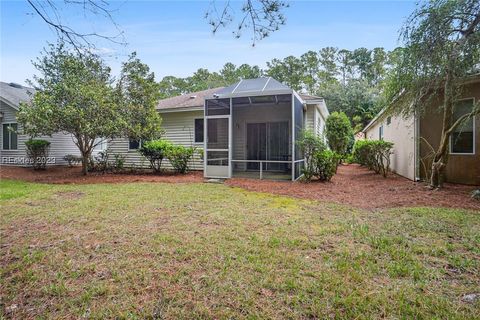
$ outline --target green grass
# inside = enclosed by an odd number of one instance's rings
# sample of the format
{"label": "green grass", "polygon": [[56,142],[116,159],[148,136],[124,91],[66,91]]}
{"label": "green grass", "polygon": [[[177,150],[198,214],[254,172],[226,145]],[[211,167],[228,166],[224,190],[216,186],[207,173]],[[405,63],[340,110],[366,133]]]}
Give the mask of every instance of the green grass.
{"label": "green grass", "polygon": [[168,319],[191,318],[209,319],[306,318],[370,319],[374,318],[415,319],[472,319],[480,317],[480,303],[466,303],[461,300],[463,295],[478,292],[480,285],[480,216],[478,212],[451,209],[407,208],[371,212],[343,206],[249,192],[216,184],[167,184],[143,183],[98,185],[46,185],[0,180],[1,240],[0,307],[6,318],[164,318]]}

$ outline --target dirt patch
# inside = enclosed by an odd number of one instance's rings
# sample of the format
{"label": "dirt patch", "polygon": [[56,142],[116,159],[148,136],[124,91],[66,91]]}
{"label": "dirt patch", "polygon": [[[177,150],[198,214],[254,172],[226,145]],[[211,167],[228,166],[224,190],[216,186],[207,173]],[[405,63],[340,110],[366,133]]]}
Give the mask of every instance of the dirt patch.
{"label": "dirt patch", "polygon": [[67,192],[56,192],[55,195],[60,198],[65,199],[73,200],[78,199],[84,196],[84,194],[83,192],[75,191],[69,191]]}
{"label": "dirt patch", "polygon": [[461,208],[480,210],[480,202],[469,197],[471,192],[476,186],[471,186],[452,184],[446,184],[443,190],[429,190],[424,183],[410,181],[403,177],[393,174],[386,178],[358,165],[341,165],[337,173],[330,182],[322,182],[316,181],[309,183],[243,179],[237,178],[226,180],[228,185],[242,188],[253,191],[264,192],[301,198],[333,202],[367,209],[422,206]]}
{"label": "dirt patch", "polygon": [[184,183],[199,182],[203,182],[203,174],[200,172],[192,172],[183,175],[172,172],[165,172],[160,174],[146,173],[99,173],[93,172],[86,176],[81,173],[81,167],[52,166],[46,170],[36,171],[30,168],[7,166],[0,166],[0,178],[5,179],[11,179],[42,183],[65,184],[83,184],[106,183],[146,182]]}

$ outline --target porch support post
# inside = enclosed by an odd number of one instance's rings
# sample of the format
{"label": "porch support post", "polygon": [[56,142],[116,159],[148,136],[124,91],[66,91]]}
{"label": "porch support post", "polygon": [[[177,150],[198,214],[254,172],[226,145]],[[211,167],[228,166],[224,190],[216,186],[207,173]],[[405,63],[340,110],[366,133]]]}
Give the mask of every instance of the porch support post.
{"label": "porch support post", "polygon": [[295,105],[294,101],[295,97],[293,92],[292,91],[291,98],[291,108],[292,128],[292,157],[291,176],[292,176],[291,180],[295,182]]}
{"label": "porch support post", "polygon": [[229,148],[228,155],[228,160],[229,168],[228,177],[231,178],[233,169],[232,167],[233,165],[232,161],[233,139],[233,134],[232,136],[233,130],[232,126],[233,122],[233,100],[234,99],[230,98],[230,105],[229,124],[229,129],[228,136],[229,134],[228,150]]}

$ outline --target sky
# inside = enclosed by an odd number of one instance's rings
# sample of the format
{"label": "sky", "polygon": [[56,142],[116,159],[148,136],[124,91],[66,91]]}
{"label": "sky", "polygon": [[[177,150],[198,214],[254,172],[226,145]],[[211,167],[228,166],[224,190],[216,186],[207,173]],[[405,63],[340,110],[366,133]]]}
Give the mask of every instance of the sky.
{"label": "sky", "polygon": [[[310,50],[317,51],[323,47],[330,46],[347,49],[383,47],[389,50],[398,46],[398,31],[415,6],[414,1],[289,1],[290,6],[284,12],[287,19],[286,24],[268,38],[258,41],[252,47],[251,34],[247,29],[239,40],[232,35],[236,22],[213,34],[204,16],[211,6],[211,1],[147,1],[123,0],[119,1],[109,1],[115,22],[123,32],[127,45],[123,46],[107,41],[95,40],[98,50],[111,67],[113,74],[118,74],[121,61],[126,60],[130,52],[136,51],[139,58],[150,66],[158,81],[168,75],[187,77],[201,67],[217,72],[227,61],[238,65],[245,63],[265,68],[267,61],[292,55],[298,56]],[[31,62],[37,58],[48,43],[56,43],[56,34],[33,11],[26,0],[7,1],[0,0],[0,81],[24,84],[27,79],[31,79],[36,71]],[[94,31],[103,35],[116,35],[117,31],[111,22],[98,16],[84,15],[78,7],[65,8],[57,1],[63,23],[81,32]],[[238,18],[242,1],[232,1],[232,7]],[[218,1],[217,7],[222,7],[222,2]]]}

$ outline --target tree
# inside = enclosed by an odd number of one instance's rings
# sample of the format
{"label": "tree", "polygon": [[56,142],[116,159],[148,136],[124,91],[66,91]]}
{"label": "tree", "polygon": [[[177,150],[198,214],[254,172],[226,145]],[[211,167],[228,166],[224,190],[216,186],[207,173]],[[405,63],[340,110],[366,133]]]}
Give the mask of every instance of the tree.
{"label": "tree", "polygon": [[121,122],[119,107],[115,104],[113,91],[110,85],[112,81],[109,68],[96,56],[92,54],[85,54],[73,53],[62,44],[56,46],[51,45],[44,55],[33,64],[42,76],[35,78],[38,89],[34,95],[32,103],[21,105],[18,114],[18,120],[23,126],[24,132],[32,136],[45,135],[50,135],[56,132],[62,132],[72,134],[82,156],[83,172],[87,173],[87,164],[93,150],[100,138],[115,136]]}
{"label": "tree", "polygon": [[160,98],[159,84],[155,81],[154,73],[150,71],[149,67],[138,59],[135,52],[130,55],[128,60],[123,63],[119,79],[116,85],[116,103],[120,106],[125,125],[123,129],[122,136],[137,139],[150,140],[159,138],[161,133],[161,118],[159,114],[156,110],[157,103]]}
{"label": "tree", "polygon": [[456,109],[455,100],[462,92],[462,83],[466,78],[477,70],[480,59],[480,2],[476,0],[437,0],[420,4],[408,19],[401,33],[405,46],[389,77],[389,81],[386,91],[387,98],[391,101],[396,98],[393,111],[405,114],[422,114],[425,110],[425,106],[434,105],[434,101],[439,94],[443,99],[437,110],[443,115],[442,128],[439,134],[441,138],[432,160],[432,172],[430,178],[431,187],[437,188],[442,186],[444,172],[449,156],[449,141],[453,131],[467,120],[480,113],[480,107],[478,101],[472,110],[454,121],[453,115]]}
{"label": "tree", "polygon": [[334,112],[329,115],[326,121],[325,133],[328,143],[329,147],[335,152],[341,155],[346,155],[349,144],[351,142],[353,135],[353,131],[351,126],[350,121],[345,113],[341,112]]}
{"label": "tree", "polygon": [[211,7],[207,12],[205,16],[212,28],[213,33],[216,33],[220,28],[224,28],[235,20],[235,16],[239,16],[238,24],[233,33],[236,38],[240,38],[244,29],[252,29],[252,44],[254,47],[257,40],[261,40],[267,37],[273,32],[279,30],[280,26],[284,25],[286,21],[283,11],[289,6],[285,1],[279,0],[244,0],[241,5],[240,15],[236,14],[231,2],[222,3],[222,7],[217,7],[217,1],[212,1]]}
{"label": "tree", "polygon": [[[92,48],[96,48],[93,39],[102,39],[114,43],[123,45],[127,44],[123,36],[123,32],[115,21],[112,15],[116,8],[111,8],[109,2],[104,0],[100,1],[92,0],[73,0],[53,1],[31,0],[26,0],[33,10],[34,14],[41,18],[57,35],[58,39],[65,41],[80,53],[84,47]],[[73,28],[61,18],[65,13],[65,11],[70,9],[75,12],[82,11],[84,17],[91,15],[95,16],[97,20],[104,19],[113,25],[116,34],[110,34],[98,33],[94,30],[82,31]]]}
{"label": "tree", "polygon": [[[145,82],[153,81],[150,77],[143,78],[145,69],[132,60],[124,64],[121,80],[122,84],[114,90],[110,70],[98,56],[90,53],[81,53],[67,48],[61,43],[55,46],[51,45],[34,65],[42,76],[34,77],[37,89],[30,104],[21,104],[17,116],[23,127],[24,133],[33,137],[41,135],[51,135],[58,132],[72,135],[82,157],[82,170],[84,174],[88,174],[88,162],[95,147],[105,139],[124,136],[130,132],[135,134],[147,136],[146,130],[158,131],[158,115],[151,112],[154,98],[149,96],[153,91]],[[159,94],[157,89],[154,94]]]}

